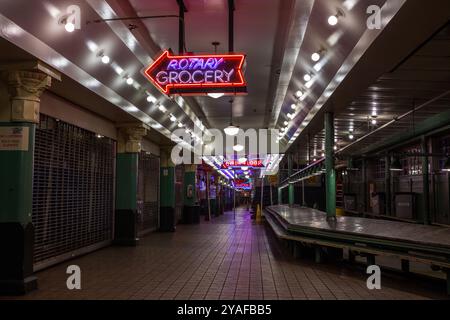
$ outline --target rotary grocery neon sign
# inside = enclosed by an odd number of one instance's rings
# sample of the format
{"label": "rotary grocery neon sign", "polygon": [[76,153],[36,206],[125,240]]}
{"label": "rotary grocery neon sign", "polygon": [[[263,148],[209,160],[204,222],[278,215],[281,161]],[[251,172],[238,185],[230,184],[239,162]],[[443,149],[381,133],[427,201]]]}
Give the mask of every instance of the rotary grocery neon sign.
{"label": "rotary grocery neon sign", "polygon": [[190,55],[172,56],[168,51],[164,51],[155,61],[153,64],[143,71],[144,75],[162,92],[169,95],[173,94],[188,95],[202,95],[210,93],[220,93],[241,94],[246,93],[246,82],[245,82],[242,69],[245,61],[245,56],[241,54],[217,55]]}

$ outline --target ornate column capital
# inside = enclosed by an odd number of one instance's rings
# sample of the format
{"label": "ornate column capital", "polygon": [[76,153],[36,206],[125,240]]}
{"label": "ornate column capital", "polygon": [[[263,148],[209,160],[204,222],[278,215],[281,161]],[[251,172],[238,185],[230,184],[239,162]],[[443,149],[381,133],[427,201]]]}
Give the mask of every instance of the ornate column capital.
{"label": "ornate column capital", "polygon": [[119,127],[118,144],[118,153],[139,153],[141,150],[141,144],[143,137],[148,133],[148,129],[142,126],[135,125],[137,126],[131,126]]}
{"label": "ornate column capital", "polygon": [[9,121],[16,122],[26,122],[39,123],[39,118],[40,98],[43,92],[50,87],[52,78],[47,74],[40,71],[30,70],[10,70],[2,72],[2,77],[10,95],[11,104],[10,107],[10,117]]}

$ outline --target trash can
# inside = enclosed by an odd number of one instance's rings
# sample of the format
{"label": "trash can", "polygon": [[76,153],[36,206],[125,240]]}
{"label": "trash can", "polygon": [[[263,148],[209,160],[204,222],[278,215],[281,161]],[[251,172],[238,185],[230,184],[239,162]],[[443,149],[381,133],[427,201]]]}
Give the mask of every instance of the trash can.
{"label": "trash can", "polygon": [[380,215],[386,215],[386,194],[383,192],[380,192],[376,193],[372,193],[371,198],[371,205],[373,213],[373,214]]}
{"label": "trash can", "polygon": [[395,196],[395,208],[396,216],[397,218],[406,219],[414,219],[415,217],[415,212],[416,194],[414,193],[396,193]]}

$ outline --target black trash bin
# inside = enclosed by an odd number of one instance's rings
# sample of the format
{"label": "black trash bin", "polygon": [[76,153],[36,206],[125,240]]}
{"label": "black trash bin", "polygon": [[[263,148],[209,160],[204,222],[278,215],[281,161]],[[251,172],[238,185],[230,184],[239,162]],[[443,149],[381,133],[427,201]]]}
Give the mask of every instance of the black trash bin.
{"label": "black trash bin", "polygon": [[183,224],[196,224],[200,223],[200,213],[201,209],[199,204],[195,206],[184,206],[183,211],[183,216],[182,220]]}
{"label": "black trash bin", "polygon": [[175,208],[164,207],[160,207],[160,231],[163,232],[175,232],[176,228],[175,217]]}

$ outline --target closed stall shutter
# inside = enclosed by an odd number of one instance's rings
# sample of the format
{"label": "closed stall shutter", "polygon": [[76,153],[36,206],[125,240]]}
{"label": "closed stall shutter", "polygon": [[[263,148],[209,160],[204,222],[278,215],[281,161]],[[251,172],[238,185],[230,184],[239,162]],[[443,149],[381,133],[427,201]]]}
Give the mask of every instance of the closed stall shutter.
{"label": "closed stall shutter", "polygon": [[36,132],[33,190],[32,220],[35,228],[35,242],[34,257],[35,269],[39,269],[106,244],[112,239],[113,219],[115,142],[108,138],[98,137],[93,133],[42,114]]}
{"label": "closed stall shutter", "polygon": [[159,226],[159,174],[160,160],[159,158],[145,152],[141,152],[139,156],[138,190],[138,201],[139,205],[138,216],[138,226],[139,234],[142,235],[148,232],[157,230]]}

